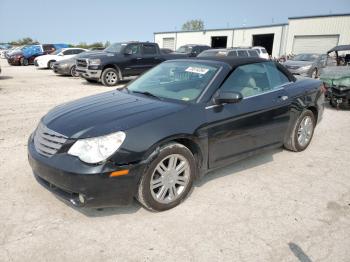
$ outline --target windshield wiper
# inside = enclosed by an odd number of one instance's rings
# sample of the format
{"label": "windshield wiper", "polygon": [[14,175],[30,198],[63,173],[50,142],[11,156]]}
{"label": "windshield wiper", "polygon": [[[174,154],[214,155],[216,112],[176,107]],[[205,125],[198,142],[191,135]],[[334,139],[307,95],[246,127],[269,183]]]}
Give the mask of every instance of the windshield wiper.
{"label": "windshield wiper", "polygon": [[159,99],[160,101],[161,99],[161,98],[147,91],[131,91],[134,93],[142,94],[148,96]]}

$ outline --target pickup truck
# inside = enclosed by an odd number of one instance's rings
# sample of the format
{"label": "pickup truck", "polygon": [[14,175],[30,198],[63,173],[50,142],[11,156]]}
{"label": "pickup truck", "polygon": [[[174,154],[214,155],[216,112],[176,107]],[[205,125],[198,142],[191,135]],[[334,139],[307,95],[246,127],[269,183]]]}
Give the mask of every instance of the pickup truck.
{"label": "pickup truck", "polygon": [[162,62],[167,60],[176,59],[187,58],[189,55],[179,54],[165,54],[161,52],[159,47],[156,43],[144,42],[125,42],[121,43],[114,43],[103,51],[95,52],[90,52],[76,60],[76,72],[89,82],[97,82],[101,81],[104,86],[114,86],[127,77],[137,76],[152,68]]}

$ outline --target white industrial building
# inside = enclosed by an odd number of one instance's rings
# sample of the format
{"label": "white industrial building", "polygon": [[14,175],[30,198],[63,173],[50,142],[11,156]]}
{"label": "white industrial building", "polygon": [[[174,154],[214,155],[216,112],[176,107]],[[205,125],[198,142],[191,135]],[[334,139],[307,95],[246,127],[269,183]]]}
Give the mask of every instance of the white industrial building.
{"label": "white industrial building", "polygon": [[179,47],[186,44],[204,44],[216,48],[242,47],[257,46],[264,46],[269,53],[274,57],[278,57],[288,54],[295,54],[307,52],[316,53],[324,53],[335,46],[343,44],[350,44],[350,14],[335,14],[331,15],[308,16],[298,17],[292,17],[288,18],[288,23],[249,27],[243,27],[223,29],[211,29],[200,31],[183,31],[161,32],[154,33],[154,40],[160,47],[175,50]]}

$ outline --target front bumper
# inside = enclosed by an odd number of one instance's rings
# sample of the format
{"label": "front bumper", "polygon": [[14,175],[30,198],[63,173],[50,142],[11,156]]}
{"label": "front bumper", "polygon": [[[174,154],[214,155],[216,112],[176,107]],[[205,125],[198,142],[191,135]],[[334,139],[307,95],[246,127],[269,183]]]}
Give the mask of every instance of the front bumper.
{"label": "front bumper", "polygon": [[61,65],[55,64],[54,63],[53,68],[54,73],[60,74],[63,75],[70,75],[70,67],[67,66],[63,67]]}
{"label": "front bumper", "polygon": [[20,61],[21,58],[13,57],[11,57],[7,59],[8,63],[11,65],[19,65],[21,64]]}
{"label": "front bumper", "polygon": [[[89,165],[84,163],[77,158],[64,153],[58,153],[49,158],[41,155],[36,150],[31,137],[28,142],[28,157],[30,165],[37,180],[49,190],[70,204],[77,207],[84,207],[95,208],[117,206],[130,204],[136,194],[138,183],[140,176],[143,172],[143,164],[119,166],[108,162],[101,165]],[[129,174],[118,177],[108,177],[111,172],[125,169],[129,169]],[[84,199],[82,202],[79,194]]]}
{"label": "front bumper", "polygon": [[328,98],[331,102],[332,104],[336,105],[340,104],[348,107],[350,106],[350,89],[345,90],[341,90],[337,88],[333,87],[330,87],[328,90]]}
{"label": "front bumper", "polygon": [[83,68],[77,66],[75,71],[79,73],[81,77],[89,79],[99,80],[101,76],[102,72],[103,71],[99,69],[95,69]]}

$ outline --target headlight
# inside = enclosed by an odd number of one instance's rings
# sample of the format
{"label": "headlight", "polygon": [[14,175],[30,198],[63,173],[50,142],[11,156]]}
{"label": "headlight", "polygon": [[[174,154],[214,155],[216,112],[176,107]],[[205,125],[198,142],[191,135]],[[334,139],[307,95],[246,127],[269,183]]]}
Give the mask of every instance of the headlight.
{"label": "headlight", "polygon": [[309,65],[301,67],[300,66],[299,70],[309,70],[310,69],[312,65]]}
{"label": "headlight", "polygon": [[77,140],[69,150],[68,153],[69,154],[77,157],[84,162],[88,163],[93,164],[101,162],[105,160],[109,157],[116,151],[117,151],[122,144],[125,139],[126,135],[124,132],[121,131],[104,136]]}
{"label": "headlight", "polygon": [[99,59],[89,59],[89,65],[100,65],[101,64],[101,60]]}

